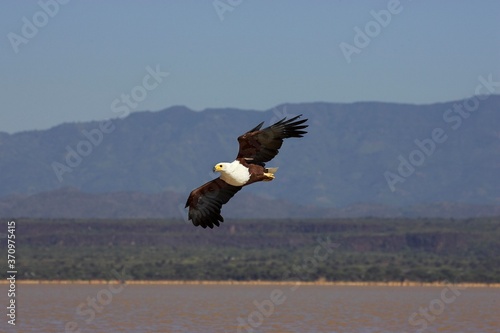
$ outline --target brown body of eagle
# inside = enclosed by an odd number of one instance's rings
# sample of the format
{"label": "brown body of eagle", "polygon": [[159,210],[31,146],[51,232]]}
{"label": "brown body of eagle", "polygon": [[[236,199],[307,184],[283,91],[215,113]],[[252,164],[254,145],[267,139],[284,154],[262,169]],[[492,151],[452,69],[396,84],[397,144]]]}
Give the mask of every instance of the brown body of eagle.
{"label": "brown body of eagle", "polygon": [[191,192],[185,205],[189,208],[188,217],[195,226],[210,227],[219,226],[224,220],[221,214],[221,207],[243,187],[252,183],[262,181],[272,181],[277,168],[266,168],[265,163],[277,156],[285,138],[299,138],[308,132],[302,130],[309,126],[304,124],[308,119],[298,120],[300,115],[287,120],[285,118],[268,127],[261,130],[263,122],[244,134],[238,137],[239,151],[235,160],[230,163],[219,163],[215,165],[214,170],[222,173],[220,177],[208,182]]}

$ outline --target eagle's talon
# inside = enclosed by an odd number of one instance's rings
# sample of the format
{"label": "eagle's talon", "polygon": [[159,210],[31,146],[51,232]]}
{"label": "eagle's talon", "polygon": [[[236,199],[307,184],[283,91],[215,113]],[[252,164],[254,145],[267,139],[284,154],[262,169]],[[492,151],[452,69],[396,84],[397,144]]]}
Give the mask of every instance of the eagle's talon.
{"label": "eagle's talon", "polygon": [[268,177],[267,178],[263,180],[266,181],[270,181],[274,179],[275,179],[275,178],[274,174],[270,173],[264,173],[264,176]]}

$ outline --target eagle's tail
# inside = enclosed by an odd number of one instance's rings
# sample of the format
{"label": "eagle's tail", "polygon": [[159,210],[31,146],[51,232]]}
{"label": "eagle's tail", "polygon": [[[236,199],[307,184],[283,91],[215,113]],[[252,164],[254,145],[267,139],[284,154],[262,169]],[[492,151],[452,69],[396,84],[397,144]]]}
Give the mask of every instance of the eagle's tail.
{"label": "eagle's tail", "polygon": [[278,169],[278,167],[273,167],[275,168],[266,168],[266,173],[270,173],[274,175],[277,171]]}

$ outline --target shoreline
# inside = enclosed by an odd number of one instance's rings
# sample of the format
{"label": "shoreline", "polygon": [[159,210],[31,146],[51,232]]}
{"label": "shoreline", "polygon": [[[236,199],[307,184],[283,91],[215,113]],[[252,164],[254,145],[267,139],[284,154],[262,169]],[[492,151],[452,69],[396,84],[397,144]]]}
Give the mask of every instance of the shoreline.
{"label": "shoreline", "polygon": [[[210,280],[129,280],[123,282],[128,285],[263,285],[261,286],[284,285],[317,286],[341,286],[364,287],[445,287],[450,285],[468,288],[470,287],[477,288],[500,288],[500,283],[476,283],[472,282],[462,283],[436,282],[417,282],[411,281],[397,282],[393,281],[385,282],[366,282],[332,281],[263,281],[259,280],[251,281],[219,280],[214,281]],[[24,285],[49,284],[62,285],[76,284],[81,285],[99,285],[113,283],[120,283],[120,281],[114,280],[17,280],[15,284]],[[0,280],[0,285],[6,285],[10,282],[6,280]]]}

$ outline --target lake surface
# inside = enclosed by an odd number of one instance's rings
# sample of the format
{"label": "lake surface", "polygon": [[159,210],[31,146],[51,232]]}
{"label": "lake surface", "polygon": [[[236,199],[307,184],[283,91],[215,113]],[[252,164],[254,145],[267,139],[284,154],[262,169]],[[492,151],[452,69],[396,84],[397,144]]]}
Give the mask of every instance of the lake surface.
{"label": "lake surface", "polygon": [[347,332],[351,333],[454,332],[500,332],[500,288],[404,287],[295,286],[291,285],[121,285],[112,283],[99,285],[37,285],[17,284],[17,318],[15,327],[7,324],[7,285],[0,285],[0,293],[4,311],[0,325],[0,332],[34,332],[38,333],[65,332],[118,332],[175,332],[198,333],[225,332],[289,332],[316,333]]}

